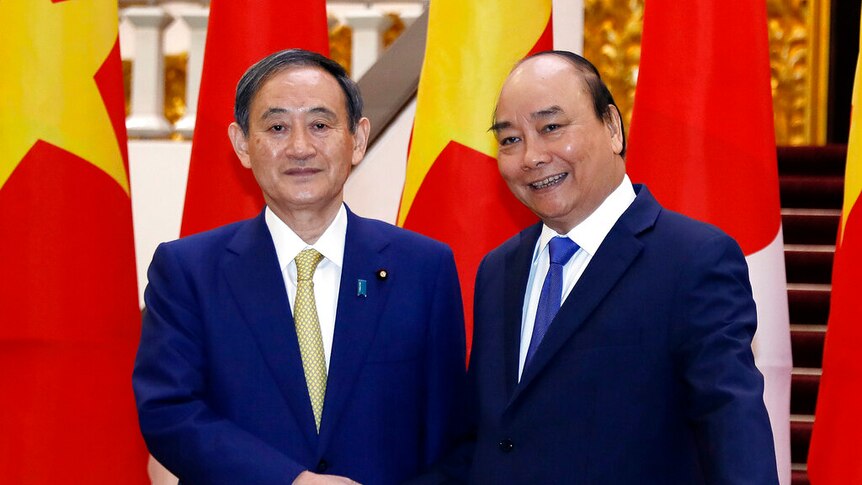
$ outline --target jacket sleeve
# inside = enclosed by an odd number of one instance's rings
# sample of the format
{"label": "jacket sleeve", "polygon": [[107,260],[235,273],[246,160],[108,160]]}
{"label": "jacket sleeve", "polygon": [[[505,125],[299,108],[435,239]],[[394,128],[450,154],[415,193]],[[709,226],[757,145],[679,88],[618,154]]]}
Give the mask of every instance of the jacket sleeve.
{"label": "jacket sleeve", "polygon": [[203,342],[206,332],[205,323],[200,317],[205,295],[197,294],[187,270],[175,256],[170,245],[163,244],[157,249],[148,273],[149,284],[145,293],[146,308],[143,319],[142,333],[133,374],[133,382],[142,433],[152,455],[187,484],[220,484],[253,483],[260,484],[291,483],[305,468],[284,454],[215,412],[207,402],[206,375],[207,359]]}
{"label": "jacket sleeve", "polygon": [[[473,346],[470,355],[470,364],[464,391],[459,394],[464,397],[455,403],[458,408],[458,428],[452,446],[445,450],[439,461],[425,474],[406,483],[410,485],[432,485],[468,483],[468,474],[475,448],[476,439],[477,413],[475,371],[473,363],[477,355],[477,344],[482,343],[478,333],[480,329],[476,327],[477,321],[474,315]],[[481,290],[482,275],[487,255],[480,264],[474,289],[477,295]]]}
{"label": "jacket sleeve", "polygon": [[426,399],[424,445],[424,463],[427,468],[434,464],[447,453],[464,432],[465,424],[464,404],[466,384],[466,349],[463,305],[458,277],[452,252],[447,247],[440,257],[429,318],[425,371],[427,395]]}
{"label": "jacket sleeve", "polygon": [[778,484],[772,431],[763,399],[763,377],[755,366],[751,345],[756,326],[756,311],[744,256],[736,243],[726,235],[720,234],[705,241],[692,255],[684,267],[675,298],[676,308],[672,324],[676,362],[686,389],[687,418],[693,428],[697,448],[706,481],[711,484],[736,484],[743,483]]}

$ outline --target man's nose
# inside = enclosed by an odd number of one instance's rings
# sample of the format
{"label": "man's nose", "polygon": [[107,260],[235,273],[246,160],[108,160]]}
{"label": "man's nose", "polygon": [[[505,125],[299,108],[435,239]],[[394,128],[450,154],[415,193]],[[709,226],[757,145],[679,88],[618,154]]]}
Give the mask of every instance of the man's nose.
{"label": "man's nose", "polygon": [[291,134],[288,140],[286,151],[288,156],[295,159],[302,160],[309,158],[315,154],[315,148],[313,143],[307,130],[303,128],[291,130]]}
{"label": "man's nose", "polygon": [[538,140],[532,139],[533,140],[527,139],[523,140],[524,146],[523,170],[527,170],[539,167],[550,161],[550,156],[546,146]]}

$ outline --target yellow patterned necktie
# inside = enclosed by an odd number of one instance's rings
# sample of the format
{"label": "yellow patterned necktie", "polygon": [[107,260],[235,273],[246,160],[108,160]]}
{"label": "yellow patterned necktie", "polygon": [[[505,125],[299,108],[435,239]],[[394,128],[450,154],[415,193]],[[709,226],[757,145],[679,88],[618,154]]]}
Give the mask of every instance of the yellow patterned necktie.
{"label": "yellow patterned necktie", "polygon": [[317,266],[324,257],[314,249],[304,249],[295,259],[297,270],[297,288],[294,309],[294,318],[307,386],[317,428],[319,432],[321,421],[326,385],[327,373],[321,333],[316,307],[312,277]]}

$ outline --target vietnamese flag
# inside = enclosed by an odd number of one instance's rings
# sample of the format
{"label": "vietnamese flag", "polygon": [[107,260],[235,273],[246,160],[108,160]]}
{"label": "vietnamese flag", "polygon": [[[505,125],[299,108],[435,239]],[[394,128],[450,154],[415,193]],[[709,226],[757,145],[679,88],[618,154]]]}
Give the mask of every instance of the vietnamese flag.
{"label": "vietnamese flag", "polygon": [[406,177],[398,218],[398,224],[446,243],[453,249],[458,270],[465,309],[469,349],[472,331],[473,286],[479,263],[485,254],[528,225],[536,221],[536,217],[512,196],[499,174],[496,163],[497,141],[489,130],[498,94],[507,75],[516,62],[531,53],[552,48],[551,0],[528,2],[520,0],[436,0],[430,3],[426,50],[418,88],[415,120],[408,158]]}
{"label": "vietnamese flag", "polygon": [[181,231],[182,237],[253,216],[259,213],[265,203],[251,171],[242,167],[233,150],[227,134],[228,127],[234,120],[233,111],[236,86],[240,78],[251,65],[269,54],[288,48],[301,48],[328,55],[329,45],[325,0],[211,0],[209,19],[199,98]]}
{"label": "vietnamese flag", "polygon": [[627,169],[634,182],[645,182],[663,206],[718,226],[737,240],[745,254],[757,307],[758,327],[753,346],[757,366],[765,377],[765,400],[773,430],[780,483],[790,485],[789,407],[791,368],[790,339],[770,77],[766,7],[764,2],[646,0],[640,65],[632,122]]}
{"label": "vietnamese flag", "polygon": [[138,305],[121,65],[118,40],[118,6],[116,0],[4,0],[0,2],[0,16],[5,22],[0,38],[0,185],[0,430],[0,482],[19,484],[147,484],[147,452],[138,428],[130,377],[140,330],[140,310]]}
{"label": "vietnamese flag", "polygon": [[808,459],[808,475],[813,485],[832,485],[862,482],[862,463],[858,444],[862,436],[862,358],[862,303],[859,280],[862,273],[862,202],[859,197],[862,192],[862,114],[859,110],[862,105],[862,67],[857,59],[845,179],[843,209],[837,241],[833,269],[830,312],[824,349],[823,372],[821,377],[813,431]]}

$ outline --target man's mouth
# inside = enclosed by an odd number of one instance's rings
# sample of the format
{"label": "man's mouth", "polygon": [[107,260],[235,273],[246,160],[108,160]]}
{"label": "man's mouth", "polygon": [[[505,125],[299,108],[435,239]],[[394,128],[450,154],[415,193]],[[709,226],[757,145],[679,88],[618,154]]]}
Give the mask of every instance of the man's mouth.
{"label": "man's mouth", "polygon": [[539,190],[547,188],[558,184],[562,182],[568,175],[568,173],[562,173],[553,175],[546,178],[529,184],[531,188],[535,190]]}
{"label": "man's mouth", "polygon": [[293,167],[295,168],[290,168],[284,171],[284,175],[299,176],[308,176],[313,175],[320,172],[320,169],[308,167]]}

